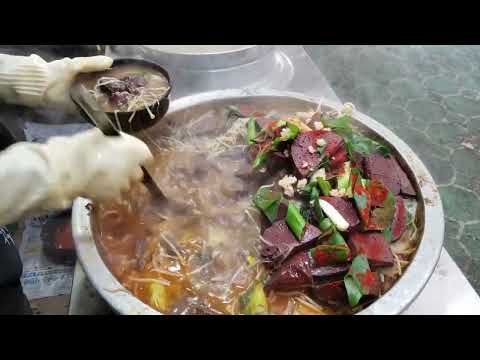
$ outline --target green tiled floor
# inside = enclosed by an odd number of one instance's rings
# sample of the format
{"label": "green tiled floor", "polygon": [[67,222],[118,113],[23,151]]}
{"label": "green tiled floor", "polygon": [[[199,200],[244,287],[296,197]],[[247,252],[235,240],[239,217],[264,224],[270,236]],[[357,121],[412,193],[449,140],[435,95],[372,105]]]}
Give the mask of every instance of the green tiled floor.
{"label": "green tiled floor", "polygon": [[369,115],[390,128],[414,149],[429,169],[440,189],[446,218],[445,246],[475,288],[480,294],[480,46],[305,46],[306,50],[321,69],[337,94],[344,101],[353,102],[359,110]]}

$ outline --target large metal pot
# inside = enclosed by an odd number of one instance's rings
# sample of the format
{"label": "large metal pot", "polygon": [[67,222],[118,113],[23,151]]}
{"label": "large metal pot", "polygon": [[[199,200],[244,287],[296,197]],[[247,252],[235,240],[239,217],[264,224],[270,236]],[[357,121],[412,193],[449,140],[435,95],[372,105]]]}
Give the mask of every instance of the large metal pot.
{"label": "large metal pot", "polygon": [[[397,283],[379,299],[358,314],[368,315],[377,314],[391,315],[402,313],[412,302],[422,290],[432,274],[440,256],[444,233],[444,221],[441,200],[434,181],[425,166],[410,148],[392,132],[368,116],[355,111],[353,117],[355,125],[371,135],[382,139],[393,147],[397,156],[417,190],[419,195],[419,215],[423,224],[421,240],[413,260]],[[86,207],[88,200],[81,198],[74,202],[72,225],[78,258],[93,285],[115,311],[121,314],[160,314],[133,296],[117,281],[104,264],[97,250],[92,234],[89,213]],[[294,93],[284,92],[264,91],[227,90],[199,94],[179,99],[171,104],[170,113],[164,118],[182,122],[186,115],[190,118],[214,108],[223,108],[230,104],[248,103],[254,106],[294,112],[315,109],[319,100]],[[325,106],[337,109],[338,105],[327,101],[322,101]],[[154,136],[156,127],[160,124],[148,130]]]}

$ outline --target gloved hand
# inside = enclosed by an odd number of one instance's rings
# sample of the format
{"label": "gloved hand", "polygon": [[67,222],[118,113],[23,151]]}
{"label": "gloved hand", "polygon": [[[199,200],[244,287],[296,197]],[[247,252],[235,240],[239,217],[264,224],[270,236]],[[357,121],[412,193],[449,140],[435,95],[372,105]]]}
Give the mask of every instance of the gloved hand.
{"label": "gloved hand", "polygon": [[106,70],[111,67],[113,60],[105,56],[81,57],[71,59],[67,58],[53,61],[48,63],[37,55],[25,56],[16,56],[0,54],[0,99],[8,103],[23,105],[31,107],[41,106],[60,109],[70,112],[75,112],[75,106],[70,98],[69,91],[76,74]]}
{"label": "gloved hand", "polygon": [[43,212],[47,210],[62,209],[70,207],[74,199],[79,196],[87,197],[93,200],[114,199],[119,197],[122,191],[127,190],[132,182],[140,180],[143,175],[140,165],[148,163],[153,157],[147,146],[137,138],[123,133],[117,137],[105,137],[99,129],[95,128],[70,137],[53,137],[45,144],[35,144],[23,142],[12,145],[0,154],[0,189],[2,189],[2,198],[0,202],[0,225],[14,222],[25,216]]}

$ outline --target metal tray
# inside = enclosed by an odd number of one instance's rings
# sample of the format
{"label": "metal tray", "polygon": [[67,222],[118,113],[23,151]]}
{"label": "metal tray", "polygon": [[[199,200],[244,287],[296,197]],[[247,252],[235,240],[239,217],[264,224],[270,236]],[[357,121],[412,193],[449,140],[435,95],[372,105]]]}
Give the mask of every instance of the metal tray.
{"label": "metal tray", "polygon": [[[381,139],[392,146],[398,159],[418,192],[419,198],[418,215],[423,226],[420,243],[411,263],[397,282],[387,293],[358,314],[365,315],[381,314],[386,315],[400,314],[412,303],[422,290],[431,276],[439,259],[442,247],[444,234],[444,218],[441,200],[436,186],[426,167],[409,147],[393,133],[375,120],[355,110],[353,114],[354,125],[371,136]],[[91,283],[115,311],[121,314],[160,314],[128,292],[110,272],[103,262],[98,252],[93,238],[88,209],[86,209],[89,199],[79,198],[74,202],[72,219],[73,233],[78,257]],[[315,109],[320,100],[295,93],[271,91],[226,90],[199,94],[178,99],[171,104],[170,111],[163,120],[181,121],[187,117],[190,118],[215,108],[223,108],[228,105],[247,103],[258,109],[272,109],[291,112]],[[338,110],[337,105],[325,100],[321,103],[325,106]],[[158,124],[149,130],[153,137]]]}

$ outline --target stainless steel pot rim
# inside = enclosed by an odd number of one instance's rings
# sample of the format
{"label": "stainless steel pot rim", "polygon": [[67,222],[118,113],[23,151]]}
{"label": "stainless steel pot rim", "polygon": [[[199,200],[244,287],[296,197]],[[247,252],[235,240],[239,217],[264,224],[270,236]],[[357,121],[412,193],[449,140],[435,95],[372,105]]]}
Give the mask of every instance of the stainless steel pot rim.
{"label": "stainless steel pot rim", "polygon": [[239,66],[245,66],[263,58],[268,54],[274,52],[275,46],[271,45],[246,45],[241,48],[214,52],[209,53],[205,52],[200,53],[172,52],[156,49],[143,45],[130,45],[126,48],[118,50],[122,52],[126,51],[130,56],[141,55],[149,59],[153,59],[164,66],[172,72],[179,68],[185,71],[218,71]]}
{"label": "stainless steel pot rim", "polygon": [[[355,110],[352,116],[356,121],[378,133],[396,148],[412,170],[420,189],[420,197],[424,207],[424,226],[423,235],[414,258],[411,263],[393,288],[365,309],[357,315],[393,315],[402,313],[421,292],[434,271],[442,250],[444,231],[444,221],[442,205],[438,191],[432,177],[423,163],[407,145],[387,128],[371,118]],[[142,302],[127,291],[123,287],[110,272],[101,259],[94,242],[88,212],[85,206],[89,203],[88,199],[78,198],[74,204],[72,222],[73,231],[78,257],[90,281],[110,305],[121,314],[160,314],[158,312]],[[239,100],[243,98],[260,97],[292,98],[300,101],[309,102],[313,105],[321,101],[324,105],[335,109],[339,109],[340,104],[324,99],[313,98],[305,95],[291,92],[267,90],[245,90],[231,89],[197,94],[175,100],[171,105],[169,114],[199,104],[216,100]]]}

